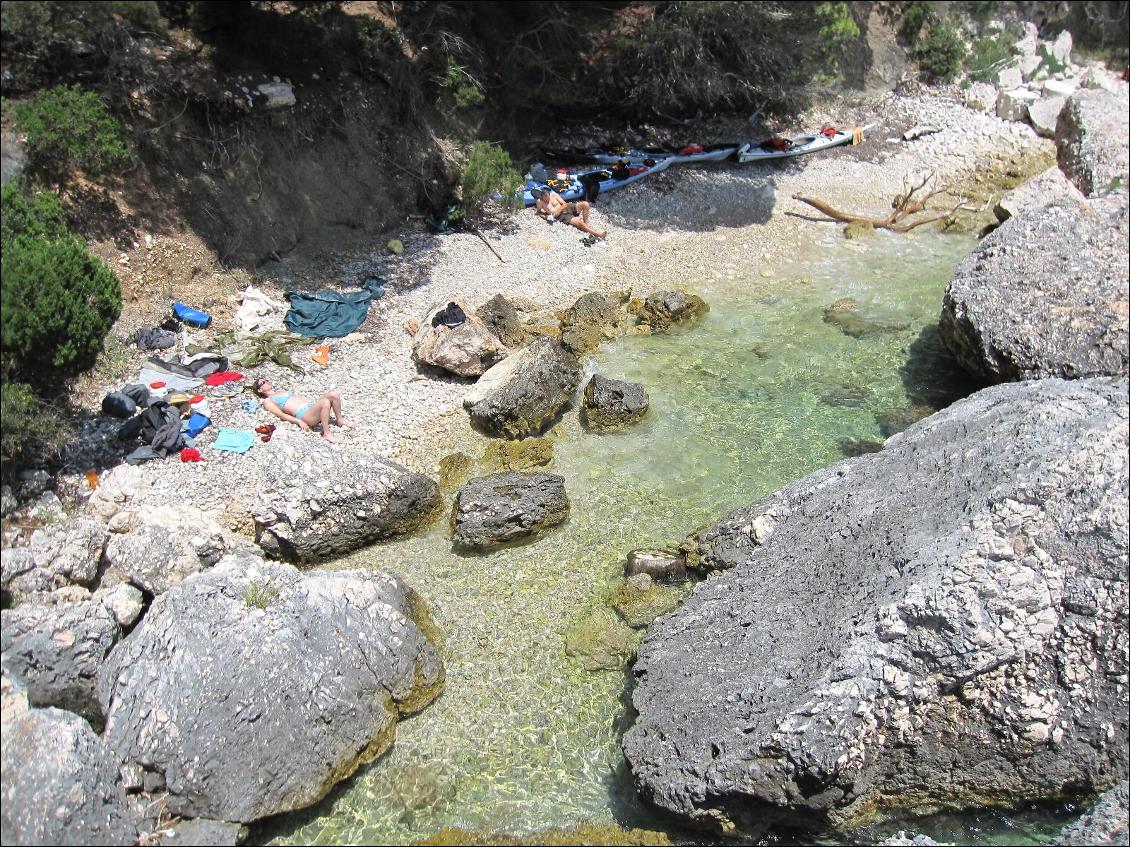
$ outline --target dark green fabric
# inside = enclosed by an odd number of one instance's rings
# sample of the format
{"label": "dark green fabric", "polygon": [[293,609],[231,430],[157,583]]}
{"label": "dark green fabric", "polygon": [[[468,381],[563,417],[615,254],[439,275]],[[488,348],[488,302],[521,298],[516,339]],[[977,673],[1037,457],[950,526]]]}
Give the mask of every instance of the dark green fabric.
{"label": "dark green fabric", "polygon": [[285,292],[291,306],[284,320],[286,327],[292,332],[311,337],[342,337],[355,330],[365,319],[373,294],[368,290],[343,294],[332,290],[309,292]]}

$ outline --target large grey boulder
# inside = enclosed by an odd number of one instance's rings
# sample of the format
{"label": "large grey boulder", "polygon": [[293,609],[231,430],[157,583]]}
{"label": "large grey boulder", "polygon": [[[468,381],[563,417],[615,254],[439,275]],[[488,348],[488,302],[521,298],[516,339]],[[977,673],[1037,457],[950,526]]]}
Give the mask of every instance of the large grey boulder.
{"label": "large grey boulder", "polygon": [[1062,830],[1054,843],[1060,845],[1127,845],[1130,833],[1130,784],[1125,779],[1105,792],[1088,812]]}
{"label": "large grey boulder", "polygon": [[1083,89],[1069,98],[1059,116],[1055,134],[1058,165],[1084,194],[1089,196],[1119,185],[1126,188],[1130,182],[1130,106],[1127,102],[1127,90],[1124,86],[1118,93],[1095,89]]}
{"label": "large grey boulder", "polygon": [[967,371],[985,383],[1055,376],[1070,378],[1127,373],[1130,352],[1127,323],[1128,255],[1130,240],[1127,193],[1122,191],[1080,202],[1063,201],[1013,217],[989,235],[958,266],[946,292],[939,327],[945,345]]}
{"label": "large grey boulder", "polygon": [[508,348],[519,348],[527,342],[528,336],[523,317],[518,303],[498,293],[477,309],[474,314],[486,327],[494,335]]}
{"label": "large grey boulder", "polygon": [[30,703],[35,706],[51,706],[68,710],[83,716],[96,727],[102,727],[102,712],[96,694],[97,676],[108,654],[121,637],[121,628],[111,611],[99,601],[93,600],[60,608],[27,603],[0,613],[0,658],[5,673],[19,679],[26,687]]}
{"label": "large grey boulder", "polygon": [[595,374],[586,386],[583,396],[582,411],[582,418],[587,426],[598,431],[608,431],[622,428],[641,419],[646,413],[649,407],[649,398],[643,384],[617,380],[611,380]]}
{"label": "large grey boulder", "polygon": [[111,652],[99,678],[99,694],[106,716],[105,741],[122,761],[158,776],[167,788],[169,810],[176,815],[244,823],[314,803],[361,765],[381,754],[392,742],[398,717],[426,706],[442,686],[443,667],[422,629],[430,627],[419,599],[393,574],[360,570],[304,575],[293,567],[242,553],[228,556],[213,568],[195,575],[158,597],[139,626]]}
{"label": "large grey boulder", "polygon": [[1021,213],[1035,210],[1061,200],[1076,202],[1083,199],[1083,195],[1066,177],[1058,167],[1053,165],[1002,196],[993,209],[995,216],[1002,222]]}
{"label": "large grey boulder", "polygon": [[467,313],[465,321],[456,327],[448,327],[441,323],[436,326],[430,325],[437,308],[430,315],[414,338],[412,354],[416,363],[435,367],[463,377],[478,377],[507,356],[509,352],[500,339],[474,314]]}
{"label": "large grey boulder", "polygon": [[474,425],[490,435],[515,439],[539,434],[556,422],[559,412],[568,405],[582,377],[582,371],[576,358],[554,339],[542,336],[493,367],[467,390],[463,402]]}
{"label": "large grey boulder", "polygon": [[1127,613],[1128,380],[1104,378],[1076,381],[1051,379],[988,388],[890,438],[883,451],[840,462],[730,517],[732,569],[701,583],[681,608],[653,623],[639,649],[633,702],[640,715],[622,743],[638,789],[651,802],[697,824],[756,836],[770,825],[845,827],[908,811],[1058,799],[1127,778]]}
{"label": "large grey boulder", "polygon": [[135,844],[138,835],[129,813],[119,767],[108,749],[82,718],[64,710],[30,708],[21,686],[5,676],[3,680],[2,745],[0,749],[0,840],[6,845],[69,844],[76,845]]}
{"label": "large grey boulder", "polygon": [[569,513],[569,503],[562,476],[539,472],[504,472],[470,480],[457,494],[453,509],[453,542],[459,548],[484,551],[512,543],[531,540],[545,530],[565,522]]}
{"label": "large grey boulder", "polygon": [[1055,138],[1058,118],[1063,109],[1066,102],[1065,98],[1061,96],[1046,96],[1028,105],[1027,113],[1029,122],[1040,136],[1046,138]]}
{"label": "large grey boulder", "polygon": [[258,495],[254,510],[258,542],[270,556],[301,564],[312,564],[356,550],[375,541],[412,532],[431,517],[440,500],[437,482],[382,457],[360,454],[341,447],[334,448],[314,439],[307,439],[262,468]]}

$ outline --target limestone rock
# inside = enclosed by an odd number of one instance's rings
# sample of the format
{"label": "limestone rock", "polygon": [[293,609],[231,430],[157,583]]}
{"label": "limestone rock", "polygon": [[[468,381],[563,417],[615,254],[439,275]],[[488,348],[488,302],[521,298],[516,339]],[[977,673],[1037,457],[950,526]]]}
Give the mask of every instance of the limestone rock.
{"label": "limestone rock", "polygon": [[1083,195],[1067,178],[1057,166],[1052,166],[1004,195],[994,207],[993,211],[998,220],[1002,222],[1021,213],[1038,209],[1061,200],[1079,201],[1083,199]]}
{"label": "limestone rock", "polygon": [[963,101],[967,107],[979,112],[989,113],[994,111],[997,97],[997,90],[992,84],[983,82],[974,82],[962,93]]}
{"label": "limestone rock", "polygon": [[524,471],[550,464],[553,458],[553,441],[549,438],[528,438],[517,441],[501,440],[491,440],[485,448],[482,461],[483,466],[492,472]]}
{"label": "limestone rock", "polygon": [[185,507],[147,506],[137,510],[122,510],[110,520],[115,521],[128,516],[128,521],[120,522],[119,529],[129,527],[128,531],[113,533],[106,548],[106,560],[110,567],[128,576],[128,580],[150,594],[159,594],[196,572],[215,563],[232,547],[234,540],[210,515],[198,509]]}
{"label": "limestone rock", "polygon": [[643,385],[619,380],[611,380],[595,374],[585,388],[582,407],[582,418],[587,427],[600,431],[620,429],[641,419],[646,413],[649,407],[649,398]]}
{"label": "limestone rock", "polygon": [[469,412],[473,424],[488,434],[510,438],[522,438],[543,432],[556,421],[559,414],[570,401],[581,379],[582,371],[575,357],[556,340],[546,337],[541,337],[489,370],[464,395],[464,406]]}
{"label": "limestone rock", "polygon": [[467,314],[464,322],[456,327],[447,327],[441,323],[437,326],[431,326],[432,313],[417,334],[413,346],[413,358],[415,362],[439,368],[462,377],[478,377],[509,354],[506,347],[480,319],[472,314]]}
{"label": "limestone rock", "polygon": [[858,302],[852,298],[842,298],[825,307],[823,314],[823,321],[838,327],[844,334],[857,339],[871,335],[904,331],[910,326],[908,321],[870,316],[863,312]]}
{"label": "limestone rock", "polygon": [[1126,188],[1130,182],[1130,111],[1125,87],[1120,94],[1094,89],[1083,89],[1069,98],[1060,115],[1056,130],[1057,161],[1060,167],[1072,182],[1087,196],[1121,185]]}
{"label": "limestone rock", "polygon": [[998,72],[996,81],[997,87],[1001,90],[1012,90],[1021,88],[1023,84],[1024,80],[1019,64],[1014,63],[1002,69]]}
{"label": "limestone rock", "polygon": [[566,654],[575,659],[582,668],[589,671],[620,670],[634,653],[639,636],[621,620],[619,616],[610,610],[601,608],[579,620],[566,632],[565,648]]}
{"label": "limestone rock", "polygon": [[945,295],[939,330],[948,349],[969,373],[986,383],[1057,376],[1068,378],[1126,373],[1130,359],[1127,319],[1128,272],[1126,258],[1130,243],[1127,194],[1123,191],[1078,202],[1062,201],[1011,218],[984,239],[977,248],[959,264]]}
{"label": "limestone rock", "polygon": [[409,533],[432,517],[440,499],[436,482],[387,459],[357,453],[342,447],[332,447],[316,439],[306,439],[299,447],[262,467],[254,515],[260,547],[274,557],[301,564],[314,564],[358,549],[379,540]]}
{"label": "limestone rock", "polygon": [[37,528],[32,534],[27,547],[3,550],[3,585],[17,603],[40,598],[43,593],[71,584],[91,586],[97,575],[107,537],[106,527],[99,521],[84,516]]}
{"label": "limestone rock", "polygon": [[457,495],[453,509],[454,541],[457,548],[487,550],[510,543],[531,540],[545,530],[565,522],[569,513],[569,502],[565,489],[563,477],[539,472],[529,473],[507,472],[471,480]]}
{"label": "limestone rock", "polygon": [[561,330],[560,341],[570,352],[579,357],[596,349],[605,338],[615,336],[616,328],[621,320],[620,306],[610,297],[595,291],[583,295],[570,307],[566,310],[561,321]]}
{"label": "limestone rock", "polygon": [[[713,546],[733,555],[735,568],[700,584],[680,609],[655,621],[639,648],[633,701],[640,714],[622,744],[637,787],[646,800],[700,825],[755,838],[769,826],[850,827],[912,807],[961,808],[971,800],[1009,804],[1061,798],[1126,777],[1127,582],[1128,379],[1102,378],[1071,382],[1052,379],[987,388],[890,439],[882,452],[844,461],[804,479],[717,527]],[[755,529],[758,514],[774,514],[774,526]]]}
{"label": "limestone rock", "polygon": [[106,716],[105,741],[125,764],[140,766],[167,787],[169,810],[175,815],[245,823],[312,804],[361,765],[383,752],[392,741],[398,716],[420,709],[435,696],[444,678],[441,663],[420,626],[429,627],[420,601],[394,574],[360,570],[303,575],[293,567],[238,552],[157,597],[141,624],[113,650],[99,677],[99,694]]}
{"label": "limestone rock", "polygon": [[661,332],[677,324],[694,321],[706,314],[709,310],[708,304],[696,295],[680,291],[662,291],[650,295],[642,301],[633,301],[630,308],[640,321],[650,327],[652,332]]}
{"label": "limestone rock", "polygon": [[1070,31],[1065,29],[1059,33],[1054,41],[1048,49],[1049,54],[1061,65],[1070,65],[1073,45],[1073,39]]}
{"label": "limestone rock", "polygon": [[516,303],[502,295],[497,294],[476,310],[475,314],[489,330],[508,348],[519,348],[528,342],[528,337],[523,318]]}
{"label": "limestone rock", "polygon": [[1058,118],[1066,102],[1065,98],[1060,96],[1048,96],[1028,105],[1028,120],[1039,135],[1046,138],[1051,138],[1055,136]]}
{"label": "limestone rock", "polygon": [[1037,26],[1033,23],[1029,21],[1022,21],[1020,25],[1022,32],[1020,37],[1014,45],[1014,52],[1022,56],[1028,56],[1035,55],[1039,42],[1039,31]]}
{"label": "limestone rock", "polygon": [[198,818],[181,821],[171,828],[173,834],[164,836],[160,839],[162,847],[175,847],[179,845],[192,845],[192,847],[234,847],[244,842],[248,834],[248,827],[235,823]]}
{"label": "limestone rock", "polygon": [[657,585],[647,573],[640,573],[625,579],[617,588],[612,599],[612,605],[627,625],[633,628],[645,627],[656,618],[675,609],[682,598],[682,591],[672,586]]}
{"label": "limestone rock", "polygon": [[1012,121],[1024,121],[1027,117],[1028,107],[1039,99],[1039,95],[1025,88],[1015,88],[1017,89],[1002,90],[998,95],[996,107],[996,114],[1000,119]]}
{"label": "limestone rock", "polygon": [[257,86],[258,93],[266,98],[264,107],[271,110],[291,107],[296,104],[296,98],[292,86],[286,83],[278,82],[262,83]]}
{"label": "limestone rock", "polygon": [[30,708],[21,687],[5,676],[3,680],[3,743],[0,747],[0,839],[5,845],[42,844],[100,845],[136,843],[137,833],[130,816],[117,762],[83,718],[63,710]]}
{"label": "limestone rock", "polygon": [[56,707],[83,715],[95,728],[102,725],[102,712],[96,694],[97,676],[108,654],[121,637],[121,628],[110,611],[99,601],[88,601],[59,608],[28,603],[0,612],[2,631],[0,638],[0,654],[4,672],[20,680],[26,688],[29,701],[33,706]]}

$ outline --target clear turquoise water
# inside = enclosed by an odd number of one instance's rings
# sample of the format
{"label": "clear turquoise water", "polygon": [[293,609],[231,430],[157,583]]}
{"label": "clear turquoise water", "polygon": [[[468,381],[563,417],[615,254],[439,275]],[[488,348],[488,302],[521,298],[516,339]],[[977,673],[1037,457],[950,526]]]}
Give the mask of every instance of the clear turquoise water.
{"label": "clear turquoise water", "polygon": [[[443,522],[417,537],[368,549],[339,565],[395,568],[427,599],[447,640],[443,653],[448,676],[444,695],[421,713],[400,723],[394,748],[312,809],[275,822],[259,836],[280,843],[408,843],[448,826],[514,832],[595,822],[662,828],[634,798],[618,745],[627,717],[628,676],[624,671],[586,672],[564,653],[566,631],[602,603],[623,571],[624,555],[632,548],[676,543],[696,528],[843,456],[844,440],[882,440],[878,415],[926,398],[940,403],[959,389],[937,365],[928,341],[952,267],[973,246],[969,239],[926,234],[846,243],[835,233],[794,259],[774,279],[683,284],[697,290],[713,307],[707,318],[692,328],[656,337],[630,336],[604,346],[589,362],[589,371],[644,383],[652,404],[645,421],[624,433],[602,436],[584,432],[572,411],[556,429],[555,459],[547,469],[564,476],[572,505],[570,521],[533,544],[473,558],[453,554]],[[908,323],[908,329],[854,338],[822,320],[823,307],[842,297],[856,298],[865,317]],[[481,457],[486,439],[452,447]]]}

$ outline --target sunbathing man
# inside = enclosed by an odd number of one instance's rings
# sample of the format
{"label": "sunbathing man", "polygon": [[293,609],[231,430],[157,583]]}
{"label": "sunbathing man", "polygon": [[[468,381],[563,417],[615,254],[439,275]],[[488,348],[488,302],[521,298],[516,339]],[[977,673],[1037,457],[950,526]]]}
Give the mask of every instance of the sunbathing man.
{"label": "sunbathing man", "polygon": [[315,401],[310,401],[292,392],[283,392],[272,394],[274,389],[270,380],[266,378],[260,378],[255,381],[255,392],[264,398],[261,406],[282,420],[292,422],[304,430],[309,431],[314,426],[321,425],[322,437],[334,444],[340,440],[329,431],[331,411],[335,424],[340,427],[351,428],[356,425],[342,416],[341,395],[335,391],[327,392]]}
{"label": "sunbathing man", "polygon": [[540,194],[535,206],[537,214],[548,221],[551,217],[573,226],[600,239],[604,239],[607,235],[606,231],[602,232],[591,227],[588,222],[591,208],[591,204],[586,201],[566,202],[556,191],[546,188]]}

